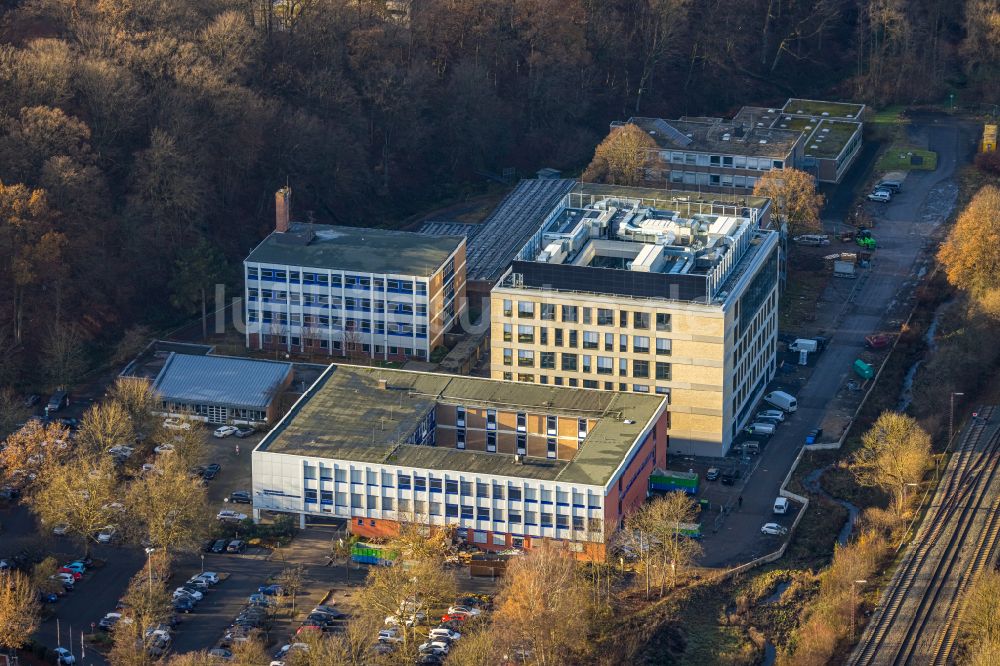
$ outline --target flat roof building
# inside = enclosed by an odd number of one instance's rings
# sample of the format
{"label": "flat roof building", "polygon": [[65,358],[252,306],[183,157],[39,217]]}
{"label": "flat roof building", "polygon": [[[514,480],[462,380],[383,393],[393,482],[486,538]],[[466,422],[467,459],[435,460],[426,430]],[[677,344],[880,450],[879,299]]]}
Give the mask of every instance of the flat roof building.
{"label": "flat roof building", "polygon": [[547,385],[660,394],[669,398],[671,449],[677,453],[724,456],[775,372],[777,324],[778,233],[762,230],[753,216],[701,214],[684,217],[671,207],[670,192],[628,188],[616,193],[613,187],[581,185],[550,212],[542,229],[526,244],[491,296],[491,375],[495,378]]}
{"label": "flat roof building", "polygon": [[465,238],[461,236],[430,236],[419,233],[289,222],[291,191],[287,187],[276,193],[277,227],[244,260],[247,333],[246,344],[251,349],[273,349],[336,356],[427,360],[465,308]]}
{"label": "flat roof building", "polygon": [[254,517],[262,510],[295,513],[304,521],[308,515],[347,517],[352,532],[364,537],[388,536],[397,532],[402,520],[455,528],[470,542],[485,549],[530,548],[533,540],[545,538],[565,540],[583,557],[603,560],[606,536],[645,498],[648,474],[666,461],[666,401],[663,397],[535,386],[486,379],[340,365],[329,368],[253,451]]}
{"label": "flat roof building", "polygon": [[171,352],[151,385],[161,404],[158,413],[166,416],[181,417],[218,424],[240,423],[259,424],[274,422],[278,414],[275,399],[291,382],[293,371],[291,363],[205,355],[190,355]]}
{"label": "flat roof building", "polygon": [[[634,117],[624,121],[645,131],[656,143],[656,149],[650,151],[644,184],[659,187],[694,189],[710,192],[729,192],[752,191],[761,176],[771,170],[793,168],[808,171],[822,182],[839,182],[856,157],[861,147],[864,105],[790,98],[781,108],[745,106],[731,119],[686,116],[675,120],[656,118]],[[625,124],[617,121],[612,127]]]}

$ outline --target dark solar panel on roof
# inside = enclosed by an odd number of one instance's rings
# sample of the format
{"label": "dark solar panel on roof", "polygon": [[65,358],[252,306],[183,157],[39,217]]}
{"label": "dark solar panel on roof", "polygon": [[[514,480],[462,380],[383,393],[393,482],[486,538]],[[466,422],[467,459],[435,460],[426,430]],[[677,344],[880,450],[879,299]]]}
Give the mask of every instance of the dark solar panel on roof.
{"label": "dark solar panel on roof", "polygon": [[653,122],[654,127],[672,141],[679,146],[686,147],[692,143],[692,139],[684,134],[664,120],[657,118]]}

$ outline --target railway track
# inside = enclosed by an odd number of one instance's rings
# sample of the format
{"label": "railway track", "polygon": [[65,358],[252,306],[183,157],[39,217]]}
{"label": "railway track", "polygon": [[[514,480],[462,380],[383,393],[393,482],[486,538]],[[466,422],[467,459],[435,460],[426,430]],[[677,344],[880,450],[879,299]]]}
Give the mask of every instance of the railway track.
{"label": "railway track", "polygon": [[[951,653],[961,608],[962,593],[973,582],[987,562],[991,562],[1000,538],[1000,500],[990,500],[990,488],[1000,477],[1000,429],[987,425],[996,408],[988,407],[980,412],[981,418],[967,428],[936,492],[931,507],[883,597],[881,611],[874,617],[847,663],[859,666],[874,664],[946,664]],[[971,566],[966,562],[968,541],[975,541]],[[973,525],[986,513],[985,524],[979,533],[974,532]]]}

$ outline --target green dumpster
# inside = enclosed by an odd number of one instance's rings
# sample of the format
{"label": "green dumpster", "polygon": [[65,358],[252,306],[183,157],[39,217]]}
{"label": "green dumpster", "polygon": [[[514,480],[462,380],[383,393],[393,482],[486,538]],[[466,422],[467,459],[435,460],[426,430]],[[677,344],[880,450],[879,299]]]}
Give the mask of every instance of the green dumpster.
{"label": "green dumpster", "polygon": [[871,379],[874,375],[874,367],[857,358],[854,362],[853,367],[856,373],[862,378],[866,380]]}

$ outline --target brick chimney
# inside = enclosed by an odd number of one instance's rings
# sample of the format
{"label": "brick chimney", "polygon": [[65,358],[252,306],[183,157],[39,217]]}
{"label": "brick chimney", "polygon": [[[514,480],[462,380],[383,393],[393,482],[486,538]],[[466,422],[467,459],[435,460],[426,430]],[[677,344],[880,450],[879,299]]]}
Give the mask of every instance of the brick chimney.
{"label": "brick chimney", "polygon": [[289,185],[278,190],[275,195],[276,213],[275,231],[283,234],[289,230],[290,222],[290,218],[291,190]]}

